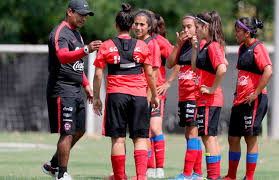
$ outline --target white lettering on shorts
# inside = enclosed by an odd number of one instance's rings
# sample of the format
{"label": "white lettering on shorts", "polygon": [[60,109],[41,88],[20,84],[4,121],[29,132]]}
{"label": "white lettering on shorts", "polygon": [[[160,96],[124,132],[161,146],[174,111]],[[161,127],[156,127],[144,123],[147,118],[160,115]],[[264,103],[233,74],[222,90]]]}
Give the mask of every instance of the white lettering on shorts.
{"label": "white lettering on shorts", "polygon": [[64,106],[63,111],[67,111],[72,112],[73,111],[73,107],[65,107]]}

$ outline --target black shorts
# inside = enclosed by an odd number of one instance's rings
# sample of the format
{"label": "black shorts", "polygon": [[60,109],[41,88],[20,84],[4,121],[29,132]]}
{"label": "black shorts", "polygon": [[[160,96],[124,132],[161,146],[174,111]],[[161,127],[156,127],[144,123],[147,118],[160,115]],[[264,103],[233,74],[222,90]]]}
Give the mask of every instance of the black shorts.
{"label": "black shorts", "polygon": [[149,138],[150,119],[147,117],[150,117],[148,113],[150,113],[148,106],[147,99],[146,97],[135,96],[126,94],[116,93],[107,94],[106,101],[105,115],[104,117],[105,121],[104,126],[105,136],[114,137],[126,137],[126,130],[128,124],[130,136],[129,137],[133,139],[136,138]]}
{"label": "black shorts", "polygon": [[198,124],[198,123],[195,119],[196,106],[196,102],[194,101],[181,101],[183,102],[179,102],[178,107],[179,107],[178,114],[180,119],[179,121],[179,125],[180,127],[191,126],[197,126]]}
{"label": "black shorts", "polygon": [[85,132],[85,108],[84,99],[81,97],[59,97],[55,98],[47,98],[48,110],[49,118],[51,133],[57,133],[71,135],[75,134],[76,131],[83,132]]}
{"label": "black shorts", "polygon": [[152,111],[151,113],[151,117],[159,117],[163,118],[164,116],[165,101],[167,100],[163,99],[159,99],[159,107],[156,111]]}
{"label": "black shorts", "polygon": [[261,123],[267,111],[268,105],[268,99],[266,94],[260,94],[256,100],[250,106],[247,104],[241,103],[240,105],[234,106],[233,105],[230,119],[229,132],[229,136],[257,136],[260,134],[261,130]]}
{"label": "black shorts", "polygon": [[212,136],[216,136],[218,131],[218,126],[219,118],[221,110],[221,107],[205,106],[200,106],[202,107],[197,107],[197,112],[195,117],[198,122],[198,132],[199,136],[206,136],[204,135]]}

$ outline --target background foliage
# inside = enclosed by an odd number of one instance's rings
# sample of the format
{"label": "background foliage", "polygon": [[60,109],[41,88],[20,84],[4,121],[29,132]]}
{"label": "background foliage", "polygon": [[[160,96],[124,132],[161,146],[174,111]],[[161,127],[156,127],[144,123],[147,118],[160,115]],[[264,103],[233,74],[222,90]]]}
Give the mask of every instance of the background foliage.
{"label": "background foliage", "polygon": [[[114,26],[114,20],[116,12],[120,10],[120,3],[127,2],[133,6],[133,9],[146,8],[160,14],[165,20],[168,34],[167,37],[173,43],[176,41],[175,32],[181,30],[181,18],[187,13],[198,13],[202,11],[209,11],[216,10],[222,18],[224,32],[227,44],[236,44],[234,36],[234,24],[236,19],[242,16],[255,16],[263,20],[265,24],[264,30],[259,32],[259,38],[263,41],[272,42],[273,32],[274,0],[225,0],[164,0],[87,0],[91,8],[95,13],[95,17],[89,17],[84,27],[80,30],[84,38],[86,43],[96,39],[104,40],[113,37],[116,32]],[[52,28],[62,21],[65,17],[66,10],[69,0],[49,0],[45,1],[31,0],[7,0],[5,1],[0,1],[0,44],[9,43],[42,44],[47,43],[47,37]]]}

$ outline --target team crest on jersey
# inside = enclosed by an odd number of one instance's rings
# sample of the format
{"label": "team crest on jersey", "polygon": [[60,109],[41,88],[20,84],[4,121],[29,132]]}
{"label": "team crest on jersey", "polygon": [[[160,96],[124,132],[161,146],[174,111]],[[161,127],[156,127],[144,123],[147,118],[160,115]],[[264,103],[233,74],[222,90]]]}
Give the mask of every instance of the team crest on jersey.
{"label": "team crest on jersey", "polygon": [[84,63],[79,61],[77,61],[73,66],[74,71],[84,71]]}
{"label": "team crest on jersey", "polygon": [[237,81],[238,83],[238,85],[243,86],[248,84],[248,80],[246,80],[250,77],[248,76],[242,76],[240,77],[239,77]]}
{"label": "team crest on jersey", "polygon": [[134,52],[141,52],[141,51],[140,47],[136,47],[134,50]]}
{"label": "team crest on jersey", "polygon": [[64,128],[66,132],[67,131],[71,130],[71,124],[67,122],[67,123],[64,124]]}

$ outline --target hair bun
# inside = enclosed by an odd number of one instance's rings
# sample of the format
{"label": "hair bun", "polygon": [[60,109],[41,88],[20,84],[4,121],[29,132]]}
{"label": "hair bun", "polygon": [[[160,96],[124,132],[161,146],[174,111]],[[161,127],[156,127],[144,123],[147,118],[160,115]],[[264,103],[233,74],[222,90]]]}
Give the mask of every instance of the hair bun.
{"label": "hair bun", "polygon": [[131,12],[131,5],[126,3],[122,3],[121,7],[122,5],[122,11],[127,12]]}
{"label": "hair bun", "polygon": [[262,29],[264,26],[263,21],[257,18],[254,18],[257,28]]}

